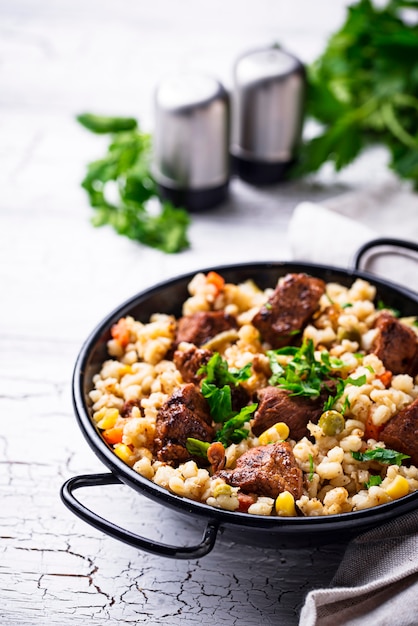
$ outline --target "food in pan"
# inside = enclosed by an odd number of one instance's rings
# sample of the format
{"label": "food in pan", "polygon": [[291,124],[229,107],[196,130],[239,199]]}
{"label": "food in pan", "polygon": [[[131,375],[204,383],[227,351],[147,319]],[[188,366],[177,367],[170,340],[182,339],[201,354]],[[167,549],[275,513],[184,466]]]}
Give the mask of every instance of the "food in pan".
{"label": "food in pan", "polygon": [[376,299],[376,288],[359,277],[348,287],[302,273],[288,273],[268,289],[261,289],[251,279],[238,284],[227,283],[216,271],[196,274],[188,285],[189,293],[179,317],[158,311],[146,323],[127,315],[112,325],[107,358],[94,378],[89,397],[92,417],[103,438],[119,457],[141,475],[177,495],[221,509],[266,516],[318,516],[347,513],[390,502],[418,490],[418,330],[416,318],[405,318]]}

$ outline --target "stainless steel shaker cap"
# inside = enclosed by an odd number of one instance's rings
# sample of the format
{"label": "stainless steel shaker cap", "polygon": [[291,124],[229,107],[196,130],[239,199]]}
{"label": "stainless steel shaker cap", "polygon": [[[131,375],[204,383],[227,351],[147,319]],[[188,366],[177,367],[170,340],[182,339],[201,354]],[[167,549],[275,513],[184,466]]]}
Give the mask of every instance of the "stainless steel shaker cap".
{"label": "stainless steel shaker cap", "polygon": [[231,151],[238,175],[250,182],[274,182],[282,179],[296,156],[303,125],[305,85],[305,73],[303,65],[297,58],[278,47],[274,46],[264,49],[256,50],[245,54],[238,59],[234,68],[232,107],[232,130]]}
{"label": "stainless steel shaker cap", "polygon": [[219,202],[225,197],[230,175],[229,158],[230,120],[230,108],[229,95],[221,83],[215,78],[195,72],[181,72],[165,79],[158,85],[155,95],[155,118],[153,172],[163,196],[175,203],[190,210],[196,210],[208,208]]}

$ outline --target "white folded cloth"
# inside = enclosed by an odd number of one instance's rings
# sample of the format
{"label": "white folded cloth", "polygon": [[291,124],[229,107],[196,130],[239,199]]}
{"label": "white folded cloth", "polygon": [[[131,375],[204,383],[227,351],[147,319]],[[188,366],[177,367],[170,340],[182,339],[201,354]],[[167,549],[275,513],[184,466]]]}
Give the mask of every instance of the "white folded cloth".
{"label": "white folded cloth", "polygon": [[[395,519],[361,535],[349,543],[341,564],[328,588],[313,590],[307,594],[298,626],[418,626],[418,510]],[[346,268],[352,267],[355,252],[366,242],[382,236],[416,240],[416,229],[418,225],[418,195],[408,207],[408,211],[402,215],[402,206],[397,205],[397,211],[389,210],[382,214],[382,198],[373,199],[370,195],[365,199],[358,195],[353,194],[344,198],[339,206],[337,198],[330,203],[333,208],[309,202],[303,202],[296,207],[290,222],[288,236],[293,257],[297,260]],[[418,291],[417,260],[399,252],[388,257],[378,257],[367,267],[363,269]],[[396,228],[391,226],[397,219]]]}
{"label": "white folded cloth", "polygon": [[[310,202],[301,202],[294,210],[288,226],[288,239],[292,257],[296,260],[340,267],[346,269],[353,267],[354,256],[363,244],[371,240],[390,237],[399,240],[406,240],[414,242],[418,245],[418,194],[413,198],[416,203],[408,206],[408,211],[402,212],[402,206],[396,205],[396,212],[391,206],[384,211],[381,202],[372,203],[368,196],[367,208],[363,213],[359,211],[360,199],[356,194],[347,194],[348,198],[343,196],[340,211],[336,200],[327,201],[333,208]],[[416,253],[399,248],[379,246],[371,253],[366,254],[363,258],[361,269],[397,284],[407,287],[413,291],[418,292],[418,257]],[[355,220],[350,217],[349,198],[353,207],[352,214],[357,216]]]}
{"label": "white folded cloth", "polygon": [[378,233],[365,225],[318,204],[310,202],[302,202],[294,210],[290,221],[288,235],[290,244],[294,258],[303,261],[308,261],[321,264],[330,264],[342,267],[349,267],[355,252],[361,245],[370,240],[378,237]]}

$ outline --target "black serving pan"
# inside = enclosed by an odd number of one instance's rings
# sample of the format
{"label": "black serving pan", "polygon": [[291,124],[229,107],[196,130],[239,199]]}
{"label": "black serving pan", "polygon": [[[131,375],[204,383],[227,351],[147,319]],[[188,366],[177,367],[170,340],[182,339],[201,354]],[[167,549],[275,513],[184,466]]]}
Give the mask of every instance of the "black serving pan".
{"label": "black serving pan", "polygon": [[[156,555],[181,559],[200,558],[211,551],[219,534],[252,545],[267,545],[271,547],[294,547],[347,541],[355,535],[416,508],[418,504],[418,491],[393,502],[369,509],[338,515],[315,517],[282,518],[273,516],[254,515],[217,509],[173,494],[140,475],[118,458],[102,438],[91,418],[87,393],[92,389],[92,379],[107,357],[106,344],[110,337],[110,327],[122,316],[130,315],[144,322],[148,321],[151,314],[158,312],[180,315],[182,302],[188,297],[187,285],[196,272],[189,273],[161,283],[136,295],[122,304],[101,321],[85,342],[76,361],[73,377],[73,402],[79,426],[88,443],[110,472],[72,477],[64,483],[61,489],[62,500],[73,513],[97,529],[127,544]],[[99,516],[79,501],[73,493],[79,488],[121,483],[178,513],[204,528],[202,539],[197,545],[175,546],[157,542],[138,535]],[[201,269],[205,273],[215,269],[229,282],[237,283],[251,278],[262,288],[274,286],[279,277],[291,272],[303,272],[348,286],[357,277],[366,279],[377,288],[376,300],[381,300],[389,307],[399,310],[405,317],[418,314],[418,294],[406,288],[372,275],[359,269],[361,261],[367,253],[379,246],[395,246],[418,252],[418,244],[390,239],[379,239],[368,243],[356,252],[352,270],[300,262],[261,262],[219,266]]]}

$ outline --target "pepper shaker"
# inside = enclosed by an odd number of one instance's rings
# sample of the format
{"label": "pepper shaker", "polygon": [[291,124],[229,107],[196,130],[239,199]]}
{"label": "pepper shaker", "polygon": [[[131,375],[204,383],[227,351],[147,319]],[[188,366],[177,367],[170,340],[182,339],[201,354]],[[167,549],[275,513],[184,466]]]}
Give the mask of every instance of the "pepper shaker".
{"label": "pepper shaker", "polygon": [[247,52],[238,59],[234,67],[232,101],[232,127],[231,152],[234,171],[240,178],[252,184],[267,184],[283,181],[295,160],[303,126],[305,87],[306,83],[304,66],[296,57],[277,46],[273,46],[268,48]]}
{"label": "pepper shaker", "polygon": [[230,100],[229,95],[221,83],[213,77],[195,72],[181,72],[165,78],[157,87],[155,95],[155,119],[153,172],[162,197],[192,212],[210,209],[224,200],[229,186],[230,170],[229,142],[230,136]]}

